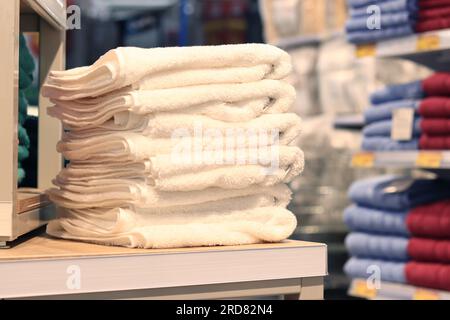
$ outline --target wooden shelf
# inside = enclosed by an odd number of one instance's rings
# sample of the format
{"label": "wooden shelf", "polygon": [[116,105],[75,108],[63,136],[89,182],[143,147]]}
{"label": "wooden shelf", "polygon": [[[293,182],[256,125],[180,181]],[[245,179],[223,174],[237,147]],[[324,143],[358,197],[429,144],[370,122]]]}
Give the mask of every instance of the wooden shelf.
{"label": "wooden shelf", "polygon": [[[126,291],[203,286],[223,284],[232,284],[288,280],[299,285],[299,278],[320,279],[327,274],[327,250],[325,244],[297,241],[288,241],[281,243],[237,246],[150,250],[103,246],[50,238],[42,235],[30,239],[10,249],[0,250],[0,273],[3,277],[0,289],[0,298],[31,297]],[[73,270],[80,272],[81,287],[72,288],[66,284]]]}

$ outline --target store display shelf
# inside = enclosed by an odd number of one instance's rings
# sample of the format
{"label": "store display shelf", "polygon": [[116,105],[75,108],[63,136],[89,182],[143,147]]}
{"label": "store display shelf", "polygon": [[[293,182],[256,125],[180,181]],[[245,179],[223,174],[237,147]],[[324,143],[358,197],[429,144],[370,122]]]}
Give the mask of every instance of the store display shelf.
{"label": "store display shelf", "polygon": [[450,300],[450,292],[443,291],[419,287],[417,287],[410,285],[396,283],[384,282],[379,283],[378,289],[371,284],[369,286],[365,279],[354,279],[351,283],[348,293],[351,296],[373,300]]}
{"label": "store display shelf", "polygon": [[278,41],[275,45],[283,49],[290,49],[305,46],[316,46],[325,41],[344,36],[344,32],[333,32],[328,34],[318,35],[306,35],[290,37],[285,38]]}
{"label": "store display shelf", "polygon": [[[252,294],[297,294],[309,283],[317,296],[323,287],[323,278],[327,273],[327,248],[325,244],[299,241],[286,241],[282,243],[237,246],[147,250],[102,246],[50,238],[40,234],[9,249],[0,250],[0,274],[4,275],[0,289],[0,298],[69,296],[109,293],[140,293],[148,297],[180,297],[181,293],[193,295],[204,298],[237,297]],[[173,289],[171,293],[163,290]]]}
{"label": "store display shelf", "polygon": [[353,129],[358,130],[363,128],[364,124],[364,118],[362,114],[354,114],[350,115],[345,115],[337,116],[334,121],[334,127],[338,129]]}
{"label": "store display shelf", "polygon": [[396,151],[374,152],[366,152],[362,151],[353,155],[352,160],[352,166],[357,167],[364,167],[368,168],[373,167],[389,167],[412,168],[435,169],[450,169],[450,151]]}
{"label": "store display shelf", "polygon": [[369,57],[392,58],[405,58],[427,66],[433,69],[443,71],[450,70],[449,64],[450,60],[450,29],[434,31],[384,41],[373,44],[361,45],[356,47],[356,56],[360,58]]}
{"label": "store display shelf", "polygon": [[46,20],[49,24],[59,29],[66,29],[66,11],[64,7],[64,1],[60,0],[21,0],[20,4],[21,6],[21,13],[34,13],[38,15],[42,18]]}

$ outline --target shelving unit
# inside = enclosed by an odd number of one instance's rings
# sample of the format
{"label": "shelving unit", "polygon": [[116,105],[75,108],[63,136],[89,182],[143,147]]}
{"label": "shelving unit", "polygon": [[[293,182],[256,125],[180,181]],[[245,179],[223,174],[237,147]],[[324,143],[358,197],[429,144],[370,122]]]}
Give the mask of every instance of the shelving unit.
{"label": "shelving unit", "polygon": [[410,36],[383,41],[373,44],[357,46],[355,50],[355,55],[359,58],[371,57],[384,58],[400,58],[407,59],[426,66],[436,70],[446,71],[450,70],[450,57],[449,53],[450,47],[450,29],[446,29],[419,34],[415,34]]}
{"label": "shelving unit", "polygon": [[434,169],[450,169],[450,151],[407,151],[365,152],[361,151],[353,155],[352,160],[352,166],[365,168],[380,167],[392,167],[411,168]]}
{"label": "shelving unit", "polygon": [[0,118],[2,130],[0,137],[0,145],[2,149],[0,160],[3,175],[0,181],[0,247],[22,235],[46,223],[54,214],[54,210],[43,194],[43,190],[51,186],[51,180],[58,172],[62,165],[62,158],[56,151],[54,147],[60,138],[62,130],[58,121],[49,117],[45,110],[51,104],[46,98],[39,96],[38,152],[39,156],[37,169],[38,179],[37,188],[24,190],[17,187],[17,170],[18,164],[17,157],[18,139],[17,134],[18,128],[18,88],[19,36],[20,32],[39,32],[40,51],[39,74],[39,83],[42,84],[50,70],[63,70],[65,63],[65,41],[66,13],[65,0],[10,0],[2,2],[2,9],[0,13],[0,40],[2,44],[1,56],[3,69],[0,79]]}
{"label": "shelving unit", "polygon": [[345,115],[337,116],[334,121],[334,127],[338,129],[353,129],[358,130],[363,128],[364,124],[364,118],[362,114],[353,114],[349,115]]}
{"label": "shelving unit", "polygon": [[49,238],[42,235],[30,239],[8,250],[0,250],[0,274],[9,276],[2,278],[0,289],[0,298],[53,298],[146,299],[169,298],[176,299],[235,298],[239,297],[284,295],[292,299],[323,299],[323,277],[327,275],[327,245],[317,243],[298,241],[286,241],[282,243],[239,246],[149,250],[102,246]]}
{"label": "shelving unit", "polygon": [[355,297],[373,300],[450,300],[450,293],[448,292],[424,288],[403,284],[385,282],[381,282],[378,289],[368,286],[365,279],[353,279],[348,294]]}

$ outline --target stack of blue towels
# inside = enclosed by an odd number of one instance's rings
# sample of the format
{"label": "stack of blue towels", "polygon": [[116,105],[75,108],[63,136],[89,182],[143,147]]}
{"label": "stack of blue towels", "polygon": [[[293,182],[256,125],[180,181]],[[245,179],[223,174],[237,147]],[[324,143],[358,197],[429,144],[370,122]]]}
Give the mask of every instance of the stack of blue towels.
{"label": "stack of blue towels", "polygon": [[345,273],[352,278],[368,278],[375,271],[380,271],[380,276],[383,281],[402,283],[406,283],[404,267],[408,259],[408,251],[409,233],[406,221],[408,212],[411,208],[450,197],[449,183],[443,180],[413,179],[406,177],[387,175],[357,181],[349,188],[349,196],[354,204],[346,209],[344,215],[344,221],[351,231],[347,237],[345,243],[351,257],[344,267]]}
{"label": "stack of blue towels", "polygon": [[[420,124],[420,119],[418,115],[418,111],[421,100],[424,95],[422,88],[421,81],[417,81],[411,83],[389,86],[372,94],[370,98],[371,105],[364,113],[365,126],[363,132],[362,149],[369,151],[383,151],[406,150],[417,150],[419,146],[419,138],[421,133]],[[414,110],[414,120],[411,139],[404,141],[391,140],[392,118],[393,109],[410,108]]]}
{"label": "stack of blue towels", "polygon": [[[348,0],[350,17],[346,24],[347,37],[349,41],[356,44],[371,43],[387,39],[410,35],[415,32],[415,26],[419,9],[417,0]],[[379,13],[379,28],[373,28],[376,26],[371,23],[378,13]],[[377,5],[377,11],[372,11],[370,6]]]}

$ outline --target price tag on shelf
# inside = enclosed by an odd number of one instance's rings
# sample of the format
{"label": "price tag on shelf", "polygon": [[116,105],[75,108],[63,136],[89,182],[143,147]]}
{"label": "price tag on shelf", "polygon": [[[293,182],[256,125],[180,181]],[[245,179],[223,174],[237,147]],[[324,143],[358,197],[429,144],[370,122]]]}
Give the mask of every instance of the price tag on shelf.
{"label": "price tag on shelf", "polygon": [[374,44],[365,44],[367,45],[363,45],[357,46],[356,50],[356,54],[357,58],[371,57],[375,56],[376,52],[376,45]]}
{"label": "price tag on shelf", "polygon": [[430,168],[440,168],[441,166],[442,161],[443,157],[441,152],[419,152],[416,161],[416,165],[417,167]]}
{"label": "price tag on shelf", "polygon": [[428,290],[418,289],[414,292],[413,299],[414,300],[440,300],[439,294],[435,292]]}
{"label": "price tag on shelf", "polygon": [[374,153],[370,152],[359,152],[361,153],[354,154],[352,158],[352,166],[357,167],[365,167],[369,168],[374,166],[375,158],[375,157]]}
{"label": "price tag on shelf", "polygon": [[417,39],[417,50],[420,51],[426,51],[435,50],[440,48],[440,37],[437,35],[419,35]]}
{"label": "price tag on shelf", "polygon": [[373,288],[367,286],[367,282],[364,280],[354,280],[352,286],[352,293],[356,296],[371,299],[375,298],[377,294],[377,289]]}

